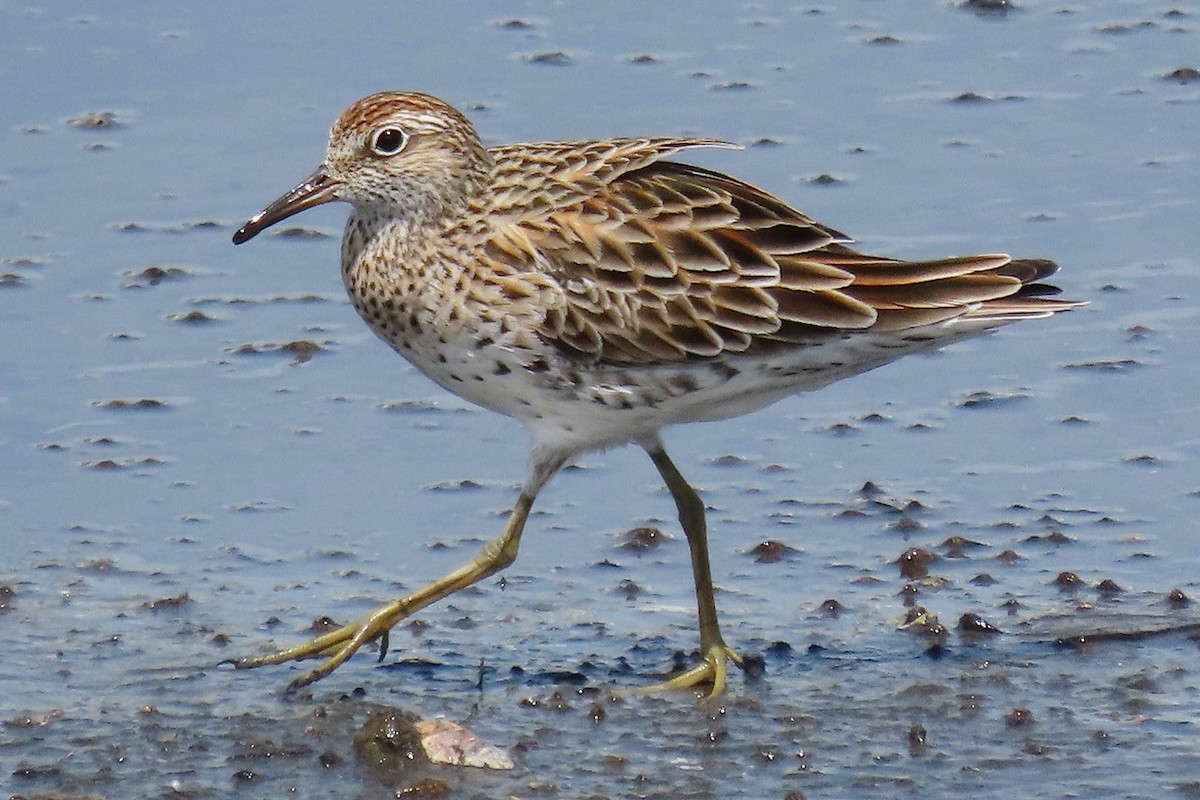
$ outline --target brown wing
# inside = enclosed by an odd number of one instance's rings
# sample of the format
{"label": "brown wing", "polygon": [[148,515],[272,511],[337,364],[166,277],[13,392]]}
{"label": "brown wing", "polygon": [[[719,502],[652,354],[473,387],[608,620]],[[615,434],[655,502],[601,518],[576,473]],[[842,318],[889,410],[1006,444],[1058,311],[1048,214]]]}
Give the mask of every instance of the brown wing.
{"label": "brown wing", "polygon": [[993,301],[1017,295],[1000,313],[1000,320],[1049,312],[1036,306],[1052,302],[1020,297],[1022,285],[1054,270],[1020,267],[1003,255],[981,255],[922,262],[905,262],[863,255],[846,246],[847,237],[816,222],[763,191],[720,173],[672,162],[654,161],[592,183],[591,193],[565,205],[550,205],[544,214],[522,214],[503,249],[535,254],[541,269],[562,288],[564,302],[548,314],[540,333],[575,356],[611,363],[641,364],[678,361],[752,351],[781,343],[811,341],[848,330],[909,328],[981,312]]}

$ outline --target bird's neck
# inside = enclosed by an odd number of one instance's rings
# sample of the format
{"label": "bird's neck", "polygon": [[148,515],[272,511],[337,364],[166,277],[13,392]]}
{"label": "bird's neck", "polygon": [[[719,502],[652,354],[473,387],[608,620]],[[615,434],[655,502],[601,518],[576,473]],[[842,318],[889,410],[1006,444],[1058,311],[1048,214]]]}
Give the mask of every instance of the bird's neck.
{"label": "bird's neck", "polygon": [[440,285],[449,280],[453,264],[440,256],[437,245],[444,227],[431,230],[428,222],[412,216],[391,216],[356,211],[347,222],[342,244],[342,269],[344,283],[352,298],[367,293],[383,293],[391,295],[412,295],[418,293],[438,293]]}

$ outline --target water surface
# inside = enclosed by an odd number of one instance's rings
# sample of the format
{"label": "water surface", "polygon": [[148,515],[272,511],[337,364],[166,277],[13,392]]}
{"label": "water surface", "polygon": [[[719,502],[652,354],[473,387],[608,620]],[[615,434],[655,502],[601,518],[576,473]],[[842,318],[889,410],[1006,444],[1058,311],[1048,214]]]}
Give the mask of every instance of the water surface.
{"label": "water surface", "polygon": [[[1197,254],[1200,9],[1131,1],[1067,5],[1029,1],[1003,12],[947,3],[574,4],[478,3],[298,8],[282,14],[219,4],[0,4],[0,232],[0,586],[6,654],[0,661],[0,774],[14,796],[384,797],[418,777],[372,770],[354,756],[353,733],[380,706],[459,720],[515,756],[513,772],[433,770],[460,796],[665,797],[1170,797],[1200,792],[1195,606],[1168,603],[1169,591],[1199,596],[1195,517],[1200,504]],[[763,185],[871,249],[908,258],[993,249],[1057,259],[1061,284],[1089,307],[894,365],[743,419],[670,431],[667,445],[709,504],[719,608],[729,642],[766,660],[761,680],[736,679],[721,705],[676,696],[610,700],[611,691],[655,680],[696,643],[686,548],[650,463],[633,448],[588,455],[546,489],[512,569],[419,615],[420,627],[398,629],[382,666],[364,653],[299,698],[279,694],[300,666],[233,673],[219,660],[301,640],[319,615],[347,620],[462,563],[499,530],[526,462],[521,428],[442,393],[372,337],[343,298],[335,260],[345,208],[321,207],[296,220],[306,235],[273,235],[234,249],[232,229],[319,163],[329,122],[352,99],[386,87],[428,90],[467,110],[488,142],[650,133],[707,135],[742,143],[745,151],[695,152],[695,160]],[[911,599],[950,630],[942,643],[899,626]],[[912,546],[938,554],[925,579],[904,577],[895,561]],[[667,541],[646,551],[620,547],[633,526],[660,527]],[[978,641],[955,630],[968,612],[1003,631]],[[773,564],[757,560],[753,547],[771,539],[795,550]]]}

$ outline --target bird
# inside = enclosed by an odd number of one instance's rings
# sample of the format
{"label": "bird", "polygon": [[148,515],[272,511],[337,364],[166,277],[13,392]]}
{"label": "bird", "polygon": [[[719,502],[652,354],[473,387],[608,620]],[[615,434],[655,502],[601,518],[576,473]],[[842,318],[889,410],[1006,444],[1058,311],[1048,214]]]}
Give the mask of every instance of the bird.
{"label": "bird", "polygon": [[1041,282],[1057,270],[1055,262],[993,253],[907,261],[858,252],[849,237],[810,218],[768,191],[721,172],[673,159],[681,150],[738,147],[720,139],[666,136],[518,143],[487,147],[468,118],[443,100],[421,92],[385,91],[358,99],[332,125],[325,159],[313,173],[251,218],[232,237],[237,245],[301,211],[337,200],[351,205],[340,250],[342,280],[355,309],[372,331],[426,376],[454,395],[522,422],[530,437],[529,470],[501,532],[462,567],[360,618],[293,647],[232,661],[237,669],[322,657],[320,665],[290,682],[292,690],[326,677],[363,646],[376,641],[383,660],[390,630],[406,617],[513,564],[534,499],[556,472],[579,454],[631,443],[645,450],[673,499],[690,550],[699,628],[699,663],[645,689],[687,689],[717,697],[726,690],[729,668],[745,660],[722,636],[714,599],[704,501],[669,457],[659,433],[667,426],[735,417],[916,353],[930,351],[1013,322],[1047,317],[1082,304],[1054,297],[1060,289]]}

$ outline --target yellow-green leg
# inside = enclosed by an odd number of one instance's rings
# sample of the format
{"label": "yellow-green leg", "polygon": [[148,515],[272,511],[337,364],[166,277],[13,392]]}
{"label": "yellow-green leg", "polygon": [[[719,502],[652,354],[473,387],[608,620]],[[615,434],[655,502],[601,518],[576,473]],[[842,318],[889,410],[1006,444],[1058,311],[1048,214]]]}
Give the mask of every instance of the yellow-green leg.
{"label": "yellow-green leg", "polygon": [[704,504],[701,498],[680,473],[659,441],[653,440],[642,444],[660,473],[677,506],[680,521],[689,545],[697,601],[702,663],[664,682],[637,690],[643,692],[690,688],[699,684],[711,682],[710,698],[722,694],[726,686],[727,660],[731,660],[740,667],[743,663],[741,656],[725,644],[720,632],[713,591],[712,577],[708,551]]}
{"label": "yellow-green leg", "polygon": [[317,637],[306,643],[265,655],[237,659],[230,662],[240,670],[296,660],[320,657],[327,658],[319,667],[291,682],[289,690],[300,688],[327,676],[365,644],[378,639],[381,643],[380,660],[386,654],[388,633],[398,623],[422,609],[509,566],[516,558],[522,533],[535,498],[542,487],[561,466],[563,459],[557,456],[549,456],[537,461],[500,535],[483,546],[477,555],[467,564],[411,594],[384,606],[356,621]]}

